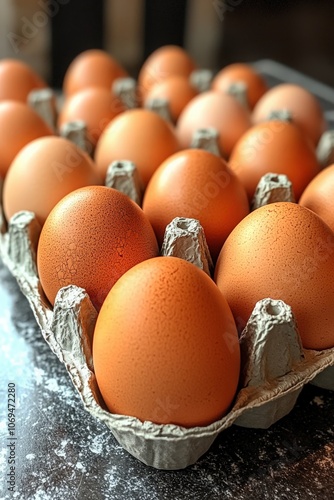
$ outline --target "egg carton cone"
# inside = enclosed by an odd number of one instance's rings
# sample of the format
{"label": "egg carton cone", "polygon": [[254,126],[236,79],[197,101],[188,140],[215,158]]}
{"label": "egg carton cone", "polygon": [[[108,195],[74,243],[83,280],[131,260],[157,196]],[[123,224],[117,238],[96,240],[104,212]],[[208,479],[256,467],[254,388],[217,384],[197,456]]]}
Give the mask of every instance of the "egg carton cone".
{"label": "egg carton cone", "polygon": [[82,120],[75,120],[64,123],[59,130],[59,135],[69,140],[88,154],[92,154],[92,147],[88,139],[88,134],[87,127],[86,123]]}
{"label": "egg carton cone", "polygon": [[238,81],[231,83],[231,84],[227,89],[227,93],[232,96],[242,104],[246,109],[250,111],[250,107],[248,101],[247,92],[248,94],[248,85],[243,81]]}
{"label": "egg carton cone", "polygon": [[119,160],[117,161],[113,161],[108,167],[106,175],[105,184],[107,186],[118,190],[122,192],[140,206],[142,201],[144,188],[143,187],[136,167],[134,163],[128,160]]}
{"label": "egg carton cone", "polygon": [[[269,173],[262,176],[256,188],[251,204],[251,210],[255,210],[255,209],[270,203],[279,202],[295,202],[295,199],[292,184],[288,177],[283,174]],[[334,367],[329,367],[323,371],[310,382],[313,385],[326,389],[334,390]],[[330,151],[334,146],[334,131],[326,131],[323,135],[319,142],[320,150],[322,150],[321,144],[322,140],[324,142],[323,146],[325,151],[330,155]]]}
{"label": "egg carton cone", "polygon": [[167,98],[150,98],[152,99],[148,99],[145,103],[145,108],[152,111],[156,112],[156,113],[167,121],[172,123],[172,120],[169,102]]}
{"label": "egg carton cone", "polygon": [[[7,226],[1,212],[1,222],[0,250],[2,259],[18,282],[32,309],[45,341],[65,366],[86,410],[106,425],[125,450],[144,463],[155,468],[169,470],[182,469],[196,462],[210,447],[219,434],[234,423],[250,427],[267,427],[289,412],[303,386],[326,369],[334,366],[334,348],[324,351],[310,351],[302,350],[291,310],[283,302],[266,299],[256,306],[241,337],[241,347],[244,366],[237,395],[228,413],[219,420],[207,426],[187,428],[171,424],[162,425],[147,421],[143,422],[134,417],[112,414],[106,408],[97,386],[92,357],[92,338],[97,315],[88,295],[83,289],[72,285],[59,289],[53,309],[45,297],[37,274],[36,261],[36,250],[40,228],[32,212],[20,212],[10,220]],[[177,255],[210,272],[210,262],[203,231],[198,221],[182,219],[176,221],[167,229],[163,248],[165,254]],[[199,252],[199,257],[194,260],[193,252]],[[162,410],[166,409],[167,402],[162,402]]]}
{"label": "egg carton cone", "polygon": [[254,210],[264,205],[277,202],[295,202],[295,199],[292,184],[286,175],[282,174],[268,173],[261,178],[256,188],[251,204],[251,210]]}
{"label": "egg carton cone", "polygon": [[123,78],[118,78],[113,82],[112,89],[113,94],[119,98],[123,104],[125,108],[129,109],[133,109],[138,107],[139,103],[138,102],[138,98],[137,83],[135,79],[130,77],[121,77]]}
{"label": "egg carton cone", "polygon": [[190,75],[189,80],[191,85],[197,89],[199,93],[207,91],[211,89],[212,80],[213,80],[214,73],[212,70],[203,68],[204,69],[197,69],[193,71]]}
{"label": "egg carton cone", "polygon": [[27,100],[28,104],[38,113],[54,132],[56,130],[57,112],[57,101],[55,92],[50,88],[44,88],[42,89],[32,90],[28,95]]}
{"label": "egg carton cone", "polygon": [[221,154],[218,143],[218,139],[219,135],[218,130],[212,127],[202,128],[195,131],[193,135],[190,147],[193,148],[202,149],[216,155],[217,156],[221,156]]}
{"label": "egg carton cone", "polygon": [[318,143],[316,152],[318,161],[321,167],[324,168],[334,163],[334,130],[326,130],[322,135]]}

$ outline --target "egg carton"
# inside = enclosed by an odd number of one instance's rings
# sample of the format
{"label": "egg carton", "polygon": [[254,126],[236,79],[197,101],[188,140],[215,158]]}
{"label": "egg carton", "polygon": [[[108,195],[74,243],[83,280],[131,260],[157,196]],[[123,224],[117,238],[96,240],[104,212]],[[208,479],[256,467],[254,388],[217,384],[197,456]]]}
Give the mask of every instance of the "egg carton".
{"label": "egg carton", "polygon": [[[63,288],[58,292],[53,309],[46,298],[37,275],[36,253],[40,227],[32,212],[19,212],[12,217],[8,226],[0,209],[0,254],[3,261],[17,281],[28,301],[45,340],[65,367],[87,411],[106,425],[123,448],[142,462],[157,469],[182,469],[196,462],[210,447],[219,434],[233,424],[254,428],[267,428],[291,411],[304,385],[310,382],[334,390],[334,348],[321,351],[303,349],[293,313],[290,307],[282,301],[267,298],[257,303],[240,337],[241,367],[240,386],[229,412],[219,420],[207,426],[187,428],[171,424],[161,425],[127,416],[110,413],[105,406],[96,381],[92,356],[92,340],[97,313],[84,289],[71,285]],[[194,219],[177,218],[167,227],[162,249],[162,255],[171,255],[186,259],[210,275],[213,267],[203,230],[198,221]],[[134,178],[132,166],[128,164],[122,170],[122,164],[116,170],[116,175],[124,174],[128,178]]]}

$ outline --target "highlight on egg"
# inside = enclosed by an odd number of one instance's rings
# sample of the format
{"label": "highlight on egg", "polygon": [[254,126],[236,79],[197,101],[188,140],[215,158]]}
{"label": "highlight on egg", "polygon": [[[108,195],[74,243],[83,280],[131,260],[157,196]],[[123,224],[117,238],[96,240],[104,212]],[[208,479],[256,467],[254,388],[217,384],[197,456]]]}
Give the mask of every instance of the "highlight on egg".
{"label": "highlight on egg", "polygon": [[158,245],[152,228],[141,208],[126,195],[114,189],[103,186],[88,186],[73,191],[61,199],[47,217],[40,235],[37,252],[37,268],[41,284],[47,298],[52,305],[60,288],[73,284],[86,290],[95,308],[99,310],[105,298],[112,287],[124,272],[141,261],[158,255]]}
{"label": "highlight on egg", "polygon": [[162,99],[167,101],[169,112],[174,123],[176,123],[185,106],[198,94],[198,90],[192,86],[189,79],[179,75],[173,75],[154,85],[150,88],[146,94],[144,102],[145,107],[149,106],[151,101],[157,99]]}
{"label": "highlight on egg", "polygon": [[116,116],[125,111],[125,107],[119,98],[114,95],[111,90],[101,87],[88,87],[68,97],[64,102],[58,117],[58,129],[67,123],[78,120],[83,121],[86,126],[87,141],[91,151],[93,151],[103,131],[110,121]]}
{"label": "highlight on egg", "polygon": [[318,173],[305,188],[299,201],[299,204],[311,210],[321,217],[329,226],[334,232],[334,164],[327,167]]}
{"label": "highlight on egg", "polygon": [[26,63],[17,59],[10,58],[0,59],[0,101],[7,100],[15,100],[26,104],[28,96],[31,91],[46,88],[47,85],[43,78]]}
{"label": "highlight on egg", "polygon": [[183,149],[191,147],[195,131],[205,128],[213,128],[217,130],[218,134],[218,146],[220,150],[220,154],[227,159],[229,157],[234,146],[240,137],[248,130],[251,125],[250,115],[247,109],[231,95],[226,94],[211,90],[202,93],[191,100],[184,108],[179,117],[176,128],[178,138]]}
{"label": "highlight on egg", "polygon": [[215,281],[227,300],[234,316],[241,328],[245,325],[256,303],[263,298],[280,299],[290,306],[295,316],[303,347],[307,349],[326,349],[334,346],[334,282],[332,278],[334,271],[334,234],[327,224],[312,211],[295,203],[287,202],[280,202],[267,205],[255,210],[241,221],[231,233],[222,247],[215,270]]}
{"label": "highlight on egg", "polygon": [[196,62],[193,59],[184,48],[174,45],[165,45],[152,52],[147,58],[140,69],[138,77],[138,91],[143,101],[147,94],[154,85],[160,83],[169,77],[177,75],[182,76],[188,79],[193,71],[197,68]]}
{"label": "highlight on egg", "polygon": [[199,220],[204,232],[212,258],[216,260],[225,239],[232,230],[249,212],[249,205],[246,192],[242,184],[229,168],[225,160],[207,151],[198,149],[186,149],[175,154],[166,159],[154,173],[147,187],[143,201],[143,209],[150,221],[155,231],[159,244],[162,244],[166,226],[176,217],[187,217]]}
{"label": "highlight on egg", "polygon": [[311,140],[316,146],[322,134],[326,130],[327,126],[323,110],[316,96],[306,89],[299,85],[288,83],[283,83],[273,87],[265,93],[257,103],[253,111],[252,116],[253,122],[256,124],[268,119],[273,112],[286,112],[290,115],[290,119],[299,127],[303,134]]}
{"label": "highlight on egg", "polygon": [[38,114],[28,105],[22,102],[14,100],[2,100],[0,104],[0,177],[4,179],[11,164],[15,157],[20,151],[25,146],[30,142],[41,137],[54,135],[53,131]]}
{"label": "highlight on egg", "polygon": [[240,368],[240,351],[237,330],[229,307],[224,297],[209,276],[193,264],[176,257],[157,257],[140,263],[124,273],[108,294],[99,313],[93,337],[93,360],[96,379],[104,401],[110,412],[136,417],[142,421],[151,421],[157,424],[173,424],[185,427],[205,426],[223,417],[231,407],[237,390]]}
{"label": "highlight on egg", "polygon": [[82,187],[101,184],[94,161],[83,150],[67,139],[61,137],[53,136],[51,137],[43,137],[30,142],[16,155],[9,168],[3,187],[3,206],[5,215],[8,221],[17,212],[24,210],[33,212],[42,226],[53,207],[68,193]]}
{"label": "highlight on egg", "polygon": [[250,201],[253,197],[257,186],[262,176],[269,173],[280,174],[285,174],[292,183],[295,199],[298,200],[306,186],[319,171],[320,167],[314,146],[311,142],[301,131],[298,126],[287,121],[274,119],[254,125],[241,136],[233,148],[229,161],[229,166],[245,187]]}
{"label": "highlight on egg", "polygon": [[63,91],[66,96],[72,95],[81,90],[92,86],[105,88],[111,90],[113,82],[117,79],[127,77],[128,73],[107,51],[98,49],[88,49],[78,54],[71,62],[66,71],[63,82]]}
{"label": "highlight on egg", "polygon": [[173,126],[163,118],[153,111],[145,109],[132,109],[124,112],[114,118],[107,126],[101,135],[96,148],[94,157],[102,180],[105,178],[108,167],[113,161],[122,160],[130,160],[136,165],[142,184],[145,187],[156,169],[166,158],[179,150],[180,146]]}
{"label": "highlight on egg", "polygon": [[212,82],[211,88],[220,92],[229,93],[233,88],[233,86],[240,84],[244,85],[247,103],[250,109],[253,109],[256,104],[259,100],[269,89],[266,81],[251,65],[243,63],[232,63],[222,68],[215,76]]}

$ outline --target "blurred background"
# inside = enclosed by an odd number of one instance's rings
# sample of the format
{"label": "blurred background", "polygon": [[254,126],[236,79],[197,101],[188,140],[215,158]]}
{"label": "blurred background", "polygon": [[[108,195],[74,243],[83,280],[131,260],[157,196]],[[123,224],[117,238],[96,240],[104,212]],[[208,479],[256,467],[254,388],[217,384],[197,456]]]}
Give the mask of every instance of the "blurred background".
{"label": "blurred background", "polygon": [[334,87],[334,0],[328,0],[269,0],[125,0],[1,0],[0,35],[0,58],[13,57],[26,61],[46,79],[51,86],[57,88],[61,86],[64,74],[71,60],[81,51],[90,48],[103,48],[115,57],[135,78],[144,59],[156,48],[165,44],[177,44],[186,48],[201,67],[209,68],[217,71],[226,64],[233,62],[250,62],[270,58],[294,68]]}

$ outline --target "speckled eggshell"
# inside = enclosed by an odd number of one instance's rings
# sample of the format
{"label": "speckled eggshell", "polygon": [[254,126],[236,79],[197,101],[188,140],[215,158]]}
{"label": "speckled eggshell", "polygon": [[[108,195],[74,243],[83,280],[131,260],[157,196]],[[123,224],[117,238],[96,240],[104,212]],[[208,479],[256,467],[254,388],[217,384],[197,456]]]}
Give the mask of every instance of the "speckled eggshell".
{"label": "speckled eggshell", "polygon": [[268,89],[268,85],[262,76],[253,68],[250,65],[241,63],[234,63],[226,66],[218,72],[212,82],[212,89],[223,92],[227,92],[232,84],[239,82],[244,82],[247,86],[247,99],[250,109],[253,109],[258,100],[259,100]]}
{"label": "speckled eggshell", "polygon": [[334,165],[330,165],[320,172],[317,176],[313,178],[304,191],[299,201],[299,204],[313,211],[323,219],[330,227],[334,232]]}
{"label": "speckled eggshell", "polygon": [[28,95],[31,91],[47,87],[46,82],[28,65],[22,61],[16,59],[6,58],[0,61],[0,101],[5,100],[16,100],[25,103],[27,100]]}
{"label": "speckled eggshell", "polygon": [[215,280],[218,286],[227,299],[237,323],[242,328],[247,321],[257,301],[264,298],[281,299],[290,305],[295,316],[304,348],[313,349],[326,349],[334,346],[334,279],[334,232],[313,212],[295,203],[279,202],[258,208],[245,218],[232,232],[224,244],[218,259],[215,272]]}
{"label": "speckled eggshell", "polygon": [[65,195],[83,186],[102,184],[93,161],[85,152],[70,141],[64,138],[54,136],[52,137],[43,137],[30,142],[17,154],[10,166],[3,187],[3,206],[5,215],[8,221],[16,213],[22,210],[33,211],[42,226],[51,210]]}
{"label": "speckled eggshell", "polygon": [[21,102],[12,100],[0,101],[0,177],[4,178],[10,165],[17,153],[27,144],[31,141],[40,137],[53,135],[53,131],[31,107]]}
{"label": "speckled eggshell", "polygon": [[246,189],[249,199],[252,200],[257,186],[262,176],[268,173],[285,174],[292,183],[295,197],[297,201],[307,185],[320,169],[314,146],[308,138],[304,136],[298,127],[291,123],[279,120],[271,120],[253,126],[241,136],[235,145],[229,160],[229,166],[238,177]]}
{"label": "speckled eggshell", "polygon": [[112,120],[102,133],[97,145],[94,157],[100,174],[104,180],[108,166],[114,161],[119,160],[130,160],[136,165],[141,180],[145,188],[154,171],[165,159],[180,149],[179,143],[172,125],[153,111],[142,109],[135,109],[126,111]]}
{"label": "speckled eggshell", "polygon": [[111,89],[107,89],[100,87],[89,87],[78,92],[66,99],[58,117],[58,128],[70,121],[81,120],[85,122],[87,129],[87,139],[92,146],[95,146],[101,134],[109,122],[116,116],[125,110],[124,106],[120,100],[111,91]]}
{"label": "speckled eggshell", "polygon": [[191,263],[176,257],[159,257],[144,262],[132,268],[120,278],[107,297],[98,316],[93,339],[93,361],[98,384],[105,402],[111,412],[137,417],[143,421],[147,420],[162,424],[172,423],[186,427],[206,425],[222,417],[230,407],[236,392],[240,368],[240,352],[236,327],[228,304],[212,280],[201,270]]}
{"label": "speckled eggshell", "polygon": [[259,123],[267,119],[269,114],[273,111],[282,110],[287,110],[291,113],[293,122],[300,128],[302,132],[312,140],[313,144],[317,144],[321,135],[325,130],[327,126],[321,106],[316,97],[308,90],[298,85],[294,84],[283,83],[276,86],[266,92],[256,105],[253,111],[252,118],[255,123]]}
{"label": "speckled eggshell", "polygon": [[208,91],[202,93],[191,100],[183,110],[178,120],[176,131],[183,149],[190,147],[195,132],[199,129],[211,127],[215,128],[219,132],[218,142],[221,155],[228,158],[236,142],[247,130],[251,125],[250,115],[243,105],[238,102],[233,96],[214,91]]}
{"label": "speckled eggshell", "polygon": [[86,289],[95,307],[98,311],[110,289],[124,272],[141,261],[156,256],[159,250],[152,227],[140,207],[124,194],[114,189],[101,186],[92,186],[76,190],[64,197],[54,208],[49,215],[43,227],[38,244],[37,261],[38,272],[44,292],[51,303],[54,304],[55,296],[61,287],[73,284]]}
{"label": "speckled eggshell", "polygon": [[188,149],[173,155],[165,160],[153,175],[146,189],[143,202],[143,210],[148,217],[156,233],[160,246],[162,243],[166,227],[175,217],[185,217],[198,219],[203,228],[212,258],[216,259],[225,239],[232,230],[249,212],[249,206],[246,191],[236,176],[232,173],[223,159],[207,151],[198,149]]}

